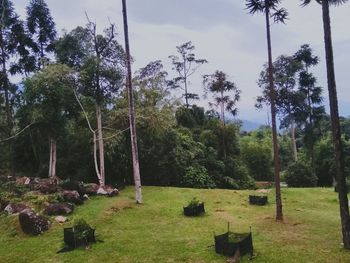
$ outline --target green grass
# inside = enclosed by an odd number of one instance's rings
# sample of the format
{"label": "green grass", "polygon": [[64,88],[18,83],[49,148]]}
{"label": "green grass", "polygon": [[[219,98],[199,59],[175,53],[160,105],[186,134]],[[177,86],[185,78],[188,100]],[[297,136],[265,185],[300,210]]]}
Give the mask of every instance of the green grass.
{"label": "green grass", "polygon": [[[143,187],[144,205],[135,205],[133,199],[133,187],[121,192],[120,196],[113,198],[96,197],[77,209],[70,219],[82,217],[96,229],[97,238],[104,241],[92,245],[88,250],[81,248],[67,253],[55,254],[63,245],[63,227],[55,222],[49,231],[39,237],[31,237],[21,233],[18,223],[18,216],[0,216],[0,262],[121,262],[226,262],[226,258],[215,253],[213,245],[213,233],[221,234],[227,230],[227,222],[230,222],[230,231],[245,232],[252,226],[254,248],[257,256],[252,262],[276,263],[287,262],[320,262],[324,263],[350,262],[350,252],[343,250],[341,244],[339,210],[336,193],[331,189],[325,188],[303,189],[282,189],[285,220],[282,224],[274,221],[275,208],[273,192],[269,193],[269,204],[265,206],[250,206],[247,201],[250,191],[212,190],[202,190],[175,188]],[[187,218],[182,215],[182,206],[187,204],[194,196],[205,203],[206,215],[196,218]],[[245,257],[242,262],[251,262]],[[71,226],[70,222],[64,226]]]}

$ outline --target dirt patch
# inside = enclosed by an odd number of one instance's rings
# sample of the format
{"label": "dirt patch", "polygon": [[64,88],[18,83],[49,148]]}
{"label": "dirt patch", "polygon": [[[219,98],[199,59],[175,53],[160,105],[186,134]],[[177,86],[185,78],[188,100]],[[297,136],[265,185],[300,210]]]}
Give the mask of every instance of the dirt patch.
{"label": "dirt patch", "polygon": [[114,214],[122,211],[123,210],[132,209],[134,204],[128,200],[118,200],[115,204],[106,211],[107,214]]}

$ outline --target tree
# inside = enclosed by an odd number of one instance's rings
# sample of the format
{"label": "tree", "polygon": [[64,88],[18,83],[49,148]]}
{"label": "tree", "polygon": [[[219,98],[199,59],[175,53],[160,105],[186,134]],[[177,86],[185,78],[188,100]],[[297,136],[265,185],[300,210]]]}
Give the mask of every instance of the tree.
{"label": "tree", "polygon": [[[336,170],[336,181],[338,192],[342,230],[344,248],[350,249],[350,220],[349,209],[346,185],[346,181],[343,149],[341,137],[341,133],[339,117],[337,95],[335,75],[333,51],[332,43],[329,5],[340,5],[346,3],[348,0],[316,0],[322,7],[323,25],[324,33],[325,53],[326,57],[327,79],[329,97],[332,131],[333,141],[335,150]],[[304,6],[309,4],[312,0],[302,0],[302,5]]]}
{"label": "tree", "polygon": [[127,74],[126,84],[128,93],[129,117],[130,128],[131,142],[132,154],[133,172],[135,188],[135,197],[137,203],[142,203],[141,181],[140,176],[139,161],[137,141],[137,137],[135,121],[135,117],[134,102],[132,84],[131,62],[129,42],[128,29],[127,12],[126,1],[122,0],[123,12],[124,31],[125,45],[126,54]]}
{"label": "tree", "polygon": [[[78,77],[78,82],[79,86],[78,90],[81,95],[89,97],[93,99],[95,103],[95,109],[97,128],[95,129],[90,128],[94,137],[94,146],[97,141],[98,147],[98,156],[99,162],[96,171],[100,185],[104,186],[105,182],[104,147],[102,117],[103,111],[108,103],[114,98],[122,86],[123,72],[125,54],[122,48],[116,39],[115,30],[115,26],[111,24],[102,34],[97,34],[97,25],[88,19],[88,23],[86,27],[78,27],[58,40],[56,44],[56,55],[59,62],[67,64],[73,67],[79,72]],[[96,152],[94,149],[94,157]]]}
{"label": "tree", "polygon": [[252,16],[257,13],[265,13],[266,29],[267,37],[268,59],[269,92],[269,95],[271,103],[271,115],[272,127],[273,141],[274,163],[275,186],[276,188],[276,220],[283,220],[282,203],[280,187],[280,174],[279,176],[280,168],[278,152],[277,130],[276,123],[276,111],[275,102],[276,94],[274,86],[273,70],[272,57],[271,38],[270,27],[270,18],[272,18],[276,23],[280,22],[284,23],[287,17],[287,11],[283,8],[278,9],[279,3],[280,5],[280,0],[246,0],[246,6]]}
{"label": "tree", "polygon": [[[210,106],[214,106],[220,109],[220,118],[225,125],[225,111],[229,112],[232,116],[236,116],[238,111],[236,107],[237,102],[239,101],[240,97],[241,90],[239,90],[234,82],[227,80],[228,76],[224,72],[220,71],[216,71],[213,75],[207,75],[203,76],[203,83],[207,94],[209,92],[213,94],[214,103],[210,103]],[[233,94],[231,96],[227,94]]]}
{"label": "tree", "polygon": [[[297,82],[297,74],[301,67],[301,63],[297,61],[292,56],[280,55],[273,64],[274,83],[275,87],[276,96],[275,98],[276,110],[281,119],[281,127],[290,128],[291,143],[294,155],[294,160],[297,161],[297,150],[295,133],[295,126],[298,114],[303,107],[304,98],[302,93],[295,89]],[[270,104],[269,87],[269,78],[268,69],[265,68],[263,72],[261,72],[258,84],[263,90],[263,95],[258,97],[256,105],[258,108],[262,107],[261,103]]]}
{"label": "tree", "polygon": [[189,108],[190,104],[189,105],[189,100],[194,100],[199,99],[198,94],[190,93],[188,91],[188,78],[195,73],[199,66],[208,62],[204,59],[196,59],[194,52],[195,46],[190,41],[176,47],[180,57],[173,55],[169,56],[172,62],[174,71],[175,69],[179,76],[173,80],[171,84],[175,88],[180,87],[179,85],[183,84],[184,95],[185,99],[186,108]]}
{"label": "tree", "polygon": [[47,55],[54,51],[54,43],[56,39],[56,33],[55,24],[51,15],[48,7],[44,0],[31,0],[29,4],[26,9],[27,13],[27,27],[29,32],[31,36],[34,41],[33,46],[33,51],[35,55],[37,62],[36,68],[40,69],[47,63],[49,59]]}
{"label": "tree", "polygon": [[316,86],[317,80],[314,76],[309,70],[310,67],[317,65],[319,61],[318,57],[312,54],[312,50],[309,45],[305,44],[294,54],[294,59],[301,63],[302,67],[301,71],[299,73],[299,77],[298,82],[299,86],[298,89],[301,94],[303,94],[304,100],[304,107],[301,108],[298,113],[298,120],[304,127],[304,141],[306,148],[307,153],[311,160],[311,165],[314,171],[314,145],[316,141],[320,134],[316,132],[316,128],[318,127],[321,120],[325,113],[324,106],[320,104],[323,102],[322,94],[323,88],[319,86]]}
{"label": "tree", "polygon": [[49,139],[50,151],[49,172],[48,174],[49,178],[54,178],[56,174],[57,146],[57,139],[62,134],[65,127],[65,124],[74,110],[74,100],[73,91],[74,81],[71,69],[65,65],[56,64],[47,66],[44,70],[27,79],[24,84],[25,88],[24,92],[24,96],[31,112],[31,121],[46,133]]}
{"label": "tree", "polygon": [[[234,82],[227,80],[228,76],[224,72],[220,71],[216,71],[213,75],[207,75],[203,76],[203,82],[207,94],[209,92],[213,94],[214,103],[210,103],[210,106],[214,106],[220,108],[220,117],[224,127],[225,127],[225,111],[230,112],[233,117],[237,114],[238,110],[236,107],[237,102],[239,101],[240,97],[241,90],[237,88]],[[224,153],[224,158],[226,158],[225,145],[225,137],[223,132],[222,138]],[[232,97],[227,94],[232,94]]]}
{"label": "tree", "polygon": [[[10,82],[10,76],[25,71],[30,70],[31,66],[31,57],[29,53],[28,48],[31,44],[30,38],[26,34],[23,23],[15,12],[12,2],[8,0],[2,0],[0,7],[0,83],[0,90],[3,94],[4,98],[4,105],[6,120],[6,136],[11,137],[14,128],[13,115],[13,107],[15,96],[18,88]],[[10,156],[12,156],[12,139],[9,142],[9,148]],[[12,160],[11,163],[11,169],[14,173],[14,165]]]}

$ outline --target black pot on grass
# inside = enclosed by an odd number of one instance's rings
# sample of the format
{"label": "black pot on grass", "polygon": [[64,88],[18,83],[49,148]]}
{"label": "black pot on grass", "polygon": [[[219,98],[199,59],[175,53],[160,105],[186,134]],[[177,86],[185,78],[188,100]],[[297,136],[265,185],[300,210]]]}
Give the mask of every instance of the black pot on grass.
{"label": "black pot on grass", "polygon": [[191,202],[189,202],[188,206],[184,207],[183,206],[184,215],[187,216],[199,216],[205,213],[204,204],[203,202],[200,202],[194,198]]}
{"label": "black pot on grass", "polygon": [[267,196],[261,196],[249,195],[249,203],[253,205],[262,205],[260,206],[266,205],[268,200]]}
{"label": "black pot on grass", "polygon": [[65,246],[71,249],[74,249],[81,246],[88,246],[89,243],[94,243],[96,242],[95,235],[95,230],[88,225],[84,220],[79,220],[77,224],[74,225],[74,227],[66,228],[64,228],[64,240]]}
{"label": "black pot on grass", "polygon": [[240,256],[243,256],[249,253],[252,257],[253,255],[253,247],[252,236],[251,232],[249,233],[234,233],[229,231],[223,234],[214,236],[215,240],[215,249],[216,253],[226,256],[231,257],[235,256],[238,251]]}

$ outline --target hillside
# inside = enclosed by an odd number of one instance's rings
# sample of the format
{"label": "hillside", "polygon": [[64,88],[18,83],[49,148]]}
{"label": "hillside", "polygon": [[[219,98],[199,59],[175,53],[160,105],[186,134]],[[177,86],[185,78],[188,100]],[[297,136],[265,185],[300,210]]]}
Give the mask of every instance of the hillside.
{"label": "hillside", "polygon": [[[228,220],[231,224],[231,230],[240,232],[248,231],[251,225],[256,258],[252,262],[341,262],[349,262],[350,254],[341,249],[339,215],[337,198],[332,189],[315,188],[311,189],[283,189],[285,223],[276,223],[274,219],[274,208],[273,192],[269,193],[269,204],[264,207],[250,206],[247,201],[249,191],[213,190],[203,190],[176,188],[144,187],[143,191],[145,203],[139,206],[133,203],[133,188],[128,187],[117,197],[110,198],[100,197],[93,198],[77,209],[70,219],[82,217],[96,228],[97,238],[103,241],[92,245],[89,250],[79,249],[67,253],[55,254],[63,245],[63,227],[72,225],[68,223],[63,226],[55,223],[49,231],[39,237],[32,237],[25,235],[20,231],[16,216],[0,215],[0,262],[130,262],[226,262],[226,258],[216,254],[213,246],[213,233],[223,233],[226,229]],[[193,196],[205,202],[207,214],[198,218],[187,218],[182,215],[182,208]],[[245,256],[242,262],[250,262]]]}

